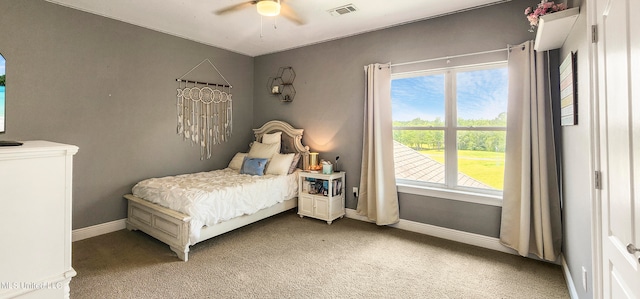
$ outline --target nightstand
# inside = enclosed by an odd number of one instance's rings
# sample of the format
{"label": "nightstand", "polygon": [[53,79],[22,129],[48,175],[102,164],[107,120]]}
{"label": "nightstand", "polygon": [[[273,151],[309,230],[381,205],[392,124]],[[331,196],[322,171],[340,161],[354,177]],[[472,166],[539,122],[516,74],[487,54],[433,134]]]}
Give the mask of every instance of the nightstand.
{"label": "nightstand", "polygon": [[335,172],[331,174],[314,173],[304,171],[299,173],[298,208],[298,213],[301,218],[306,216],[324,220],[329,224],[337,218],[342,218],[345,214],[345,172]]}

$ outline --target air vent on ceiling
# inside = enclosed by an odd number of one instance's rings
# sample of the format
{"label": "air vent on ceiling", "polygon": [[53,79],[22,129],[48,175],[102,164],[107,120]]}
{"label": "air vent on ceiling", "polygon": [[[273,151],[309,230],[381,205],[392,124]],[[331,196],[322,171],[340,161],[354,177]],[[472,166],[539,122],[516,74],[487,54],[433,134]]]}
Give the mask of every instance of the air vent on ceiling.
{"label": "air vent on ceiling", "polygon": [[357,11],[357,9],[353,4],[349,4],[347,5],[346,5],[338,7],[328,10],[329,13],[333,16],[338,16],[350,13]]}

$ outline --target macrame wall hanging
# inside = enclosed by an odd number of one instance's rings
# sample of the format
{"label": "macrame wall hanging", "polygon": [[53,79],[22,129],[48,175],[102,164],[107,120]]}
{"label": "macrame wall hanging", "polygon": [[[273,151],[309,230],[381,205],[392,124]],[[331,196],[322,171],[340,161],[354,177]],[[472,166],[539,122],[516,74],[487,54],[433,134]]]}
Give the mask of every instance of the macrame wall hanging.
{"label": "macrame wall hanging", "polygon": [[[209,59],[205,59],[185,74],[176,80],[178,82],[177,95],[177,134],[183,137],[185,141],[190,140],[192,145],[196,144],[200,147],[201,155],[201,160],[211,158],[211,146],[217,144],[228,141],[232,132],[232,102],[231,85],[218,70],[215,66]],[[207,61],[227,84],[222,84],[210,83],[184,79],[187,75],[204,63]]]}

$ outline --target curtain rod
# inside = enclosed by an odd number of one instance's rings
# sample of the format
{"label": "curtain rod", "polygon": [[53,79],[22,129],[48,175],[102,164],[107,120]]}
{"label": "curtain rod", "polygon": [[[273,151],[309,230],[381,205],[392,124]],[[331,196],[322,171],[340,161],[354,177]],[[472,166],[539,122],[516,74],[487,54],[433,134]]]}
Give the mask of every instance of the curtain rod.
{"label": "curtain rod", "polygon": [[496,52],[507,51],[509,50],[511,46],[509,44],[506,48],[502,49],[491,50],[478,52],[448,56],[423,60],[408,62],[392,64],[390,66],[392,67],[405,65],[421,63],[434,61],[447,59],[463,57],[470,56],[485,54],[494,53]]}

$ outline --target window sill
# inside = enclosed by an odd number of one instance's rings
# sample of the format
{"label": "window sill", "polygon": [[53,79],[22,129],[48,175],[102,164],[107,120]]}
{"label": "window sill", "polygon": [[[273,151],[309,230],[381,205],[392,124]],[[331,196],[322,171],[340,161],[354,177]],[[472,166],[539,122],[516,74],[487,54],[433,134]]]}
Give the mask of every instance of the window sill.
{"label": "window sill", "polygon": [[454,200],[473,203],[501,207],[502,205],[502,195],[494,195],[478,193],[466,191],[445,189],[423,186],[419,186],[403,183],[396,183],[398,193],[402,193],[419,195]]}

